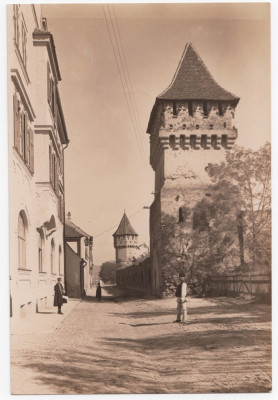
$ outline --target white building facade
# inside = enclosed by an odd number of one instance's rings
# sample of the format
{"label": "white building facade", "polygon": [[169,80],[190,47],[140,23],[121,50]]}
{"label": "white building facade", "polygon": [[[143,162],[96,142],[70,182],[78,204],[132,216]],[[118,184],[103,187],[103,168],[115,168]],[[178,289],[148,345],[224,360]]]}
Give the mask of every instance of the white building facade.
{"label": "white building facade", "polygon": [[53,299],[53,289],[58,277],[64,278],[64,151],[69,142],[59,95],[58,83],[61,79],[52,33],[48,32],[46,19],[41,16],[41,5],[22,4],[8,6],[8,93],[9,159],[10,231],[10,278],[11,312],[12,316],[23,316],[35,312]]}

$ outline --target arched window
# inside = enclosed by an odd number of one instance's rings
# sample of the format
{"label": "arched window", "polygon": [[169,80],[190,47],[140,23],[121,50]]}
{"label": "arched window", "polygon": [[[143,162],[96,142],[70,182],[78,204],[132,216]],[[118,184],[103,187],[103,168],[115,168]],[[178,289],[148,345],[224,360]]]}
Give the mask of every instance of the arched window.
{"label": "arched window", "polygon": [[18,220],[18,268],[25,269],[26,269],[26,238],[27,224],[26,217],[24,213],[25,212],[20,212]]}
{"label": "arched window", "polygon": [[55,273],[55,246],[53,238],[51,241],[51,272],[52,274]]}
{"label": "arched window", "polygon": [[63,265],[62,260],[62,252],[61,245],[59,245],[59,275],[63,274],[62,267],[62,263]]}
{"label": "arched window", "polygon": [[43,254],[44,242],[43,233],[41,232],[39,232],[38,243],[38,266],[39,272],[43,272]]}

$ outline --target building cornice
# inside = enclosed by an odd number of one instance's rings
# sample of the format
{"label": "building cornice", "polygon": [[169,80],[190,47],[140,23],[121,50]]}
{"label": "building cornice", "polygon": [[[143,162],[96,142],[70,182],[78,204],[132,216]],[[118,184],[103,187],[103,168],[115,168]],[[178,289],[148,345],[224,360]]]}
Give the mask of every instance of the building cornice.
{"label": "building cornice", "polygon": [[60,155],[57,143],[57,138],[56,140],[54,129],[52,125],[34,125],[34,128],[35,134],[45,134],[49,135],[54,145],[56,153],[59,155]]}
{"label": "building cornice", "polygon": [[28,113],[30,120],[33,121],[36,117],[35,113],[30,100],[19,73],[18,69],[11,69],[11,78],[16,88],[20,95],[25,108]]}
{"label": "building cornice", "polygon": [[56,83],[61,80],[61,76],[59,68],[57,56],[54,42],[53,35],[49,32],[41,30],[37,28],[36,28],[33,33],[33,42],[34,46],[46,46],[47,48],[49,58],[53,73],[55,77]]}
{"label": "building cornice", "polygon": [[58,129],[60,137],[62,144],[68,144],[69,142],[69,140],[66,127],[63,111],[58,88],[57,86],[57,98],[58,116],[59,120],[58,121]]}

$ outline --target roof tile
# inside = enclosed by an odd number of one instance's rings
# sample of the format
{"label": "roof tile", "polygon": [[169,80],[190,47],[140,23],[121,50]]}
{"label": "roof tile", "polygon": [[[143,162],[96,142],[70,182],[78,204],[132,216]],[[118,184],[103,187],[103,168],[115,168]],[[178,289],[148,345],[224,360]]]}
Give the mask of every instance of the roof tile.
{"label": "roof tile", "polygon": [[158,99],[177,100],[184,100],[188,99],[193,100],[229,100],[227,101],[239,100],[239,98],[221,87],[214,79],[208,70],[204,63],[191,43],[187,43],[181,59],[175,74],[171,83],[166,90],[157,97]]}

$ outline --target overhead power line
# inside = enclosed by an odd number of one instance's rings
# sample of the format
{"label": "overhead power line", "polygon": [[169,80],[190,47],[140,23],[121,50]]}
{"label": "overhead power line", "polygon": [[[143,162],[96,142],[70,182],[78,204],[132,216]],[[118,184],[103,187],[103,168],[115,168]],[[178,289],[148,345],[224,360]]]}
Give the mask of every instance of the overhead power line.
{"label": "overhead power line", "polygon": [[117,18],[114,6],[112,3],[112,8],[114,16],[115,24],[119,39],[121,51],[122,51],[123,58],[124,64],[126,70],[127,78],[129,85],[132,97],[133,102],[131,102],[131,104],[133,103],[135,112],[134,114],[136,118],[135,119],[139,132],[139,138],[141,142],[143,150],[144,155],[145,155],[144,151],[144,147],[142,141],[140,132],[142,132],[142,128],[138,111],[135,99],[134,92],[130,77],[129,71],[126,60],[124,48],[122,42],[121,36],[117,20]]}
{"label": "overhead power line", "polygon": [[[100,236],[112,230],[113,229],[117,228],[119,225],[119,223],[116,224],[99,233],[95,235],[93,235],[94,240],[95,238]],[[144,210],[144,208],[141,208],[135,212],[128,217],[131,218],[136,215],[140,212]]]}
{"label": "overhead power line", "polygon": [[[136,139],[138,146],[138,150],[142,159],[145,168],[147,163],[139,126],[140,124],[138,117],[138,111],[136,118],[135,110],[137,110],[134,95],[134,93],[131,97],[131,91],[133,94],[133,90],[131,85],[130,78],[122,44],[119,30],[117,22],[113,22],[109,6],[109,4],[107,4],[108,13],[110,18],[110,27],[109,24],[108,19],[104,4],[103,5],[103,12],[105,17],[106,25],[110,40],[114,56],[119,74],[124,94],[132,124],[133,129]],[[116,21],[116,16],[114,11],[115,19]],[[120,47],[121,47],[122,53],[121,55]],[[119,40],[118,40],[117,35],[118,33]],[[119,46],[119,41],[121,44]]]}

